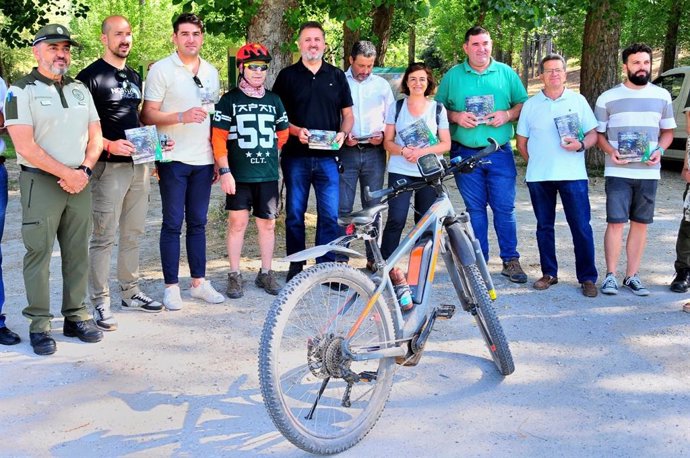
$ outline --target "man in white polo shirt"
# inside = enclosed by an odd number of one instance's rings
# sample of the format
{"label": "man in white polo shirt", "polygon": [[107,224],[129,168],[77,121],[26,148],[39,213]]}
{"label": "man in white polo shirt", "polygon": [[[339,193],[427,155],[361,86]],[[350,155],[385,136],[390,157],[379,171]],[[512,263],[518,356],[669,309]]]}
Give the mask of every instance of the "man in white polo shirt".
{"label": "man in white polo shirt", "polygon": [[211,188],[215,178],[214,161],[210,138],[210,120],[208,112],[203,106],[211,107],[217,99],[219,88],[218,72],[212,65],[199,56],[203,40],[204,27],[200,18],[192,13],[183,13],[174,22],[172,39],[177,49],[171,55],[155,63],[151,68],[146,80],[144,102],[141,117],[144,124],[155,124],[160,134],[166,134],[176,142],[169,161],[157,163],[163,215],[160,239],[161,262],[166,286],[163,302],[168,310],[180,310],[183,306],[178,279],[182,222],[186,219],[186,248],[191,277],[191,296],[212,303],[222,303],[224,299],[205,278],[206,272],[206,240],[205,231]]}
{"label": "man in white polo shirt", "polygon": [[521,155],[527,162],[526,180],[537,224],[536,232],[542,275],[532,286],[538,290],[544,290],[558,282],[558,265],[556,256],[555,223],[557,195],[560,196],[571,233],[576,263],[576,276],[584,297],[597,297],[594,239],[590,221],[591,214],[588,193],[588,178],[585,163],[585,150],[597,143],[597,122],[587,101],[583,96],[566,88],[566,64],[564,58],[557,54],[547,54],[540,63],[540,76],[545,88],[525,102],[521,112],[517,128],[517,147]]}

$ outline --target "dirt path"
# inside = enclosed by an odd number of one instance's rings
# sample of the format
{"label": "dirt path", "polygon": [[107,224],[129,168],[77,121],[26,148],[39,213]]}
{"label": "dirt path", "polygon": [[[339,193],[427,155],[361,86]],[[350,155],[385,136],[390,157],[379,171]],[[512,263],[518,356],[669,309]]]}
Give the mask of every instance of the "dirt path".
{"label": "dirt path", "polygon": [[[562,214],[557,223],[561,283],[539,294],[528,285],[513,285],[497,274],[501,269],[495,257],[490,264],[499,294],[496,306],[511,344],[517,371],[505,379],[498,376],[469,317],[459,312],[452,320],[439,323],[419,366],[399,370],[390,400],[380,421],[366,439],[344,456],[430,456],[471,456],[568,457],[591,456],[681,456],[690,454],[690,315],[679,311],[686,296],[669,292],[683,185],[677,173],[664,171],[659,189],[657,211],[641,275],[653,294],[641,299],[624,290],[616,297],[583,298],[574,279],[572,243]],[[25,306],[18,192],[11,193],[3,250],[9,326],[25,339],[16,347],[0,347],[0,430],[3,434],[0,456],[251,456],[255,455],[304,456],[273,429],[258,392],[257,357],[259,335],[271,298],[252,286],[257,262],[245,262],[246,297],[211,306],[189,299],[186,266],[181,270],[185,310],[154,315],[117,311],[120,328],[97,344],[84,344],[61,336],[62,318],[53,321],[59,351],[52,357],[35,357],[28,343],[28,324],[19,312]],[[163,285],[158,263],[159,195],[154,185],[142,259],[145,290],[161,298]],[[517,203],[521,258],[532,282],[540,275],[534,232],[535,222],[525,184],[519,183]],[[591,193],[598,265],[602,269],[604,217],[603,178],[592,180]],[[209,237],[209,277],[220,291],[225,289],[226,262],[223,242],[217,234]],[[451,288],[441,262],[433,297],[444,302],[453,301]],[[56,247],[53,269],[53,311],[60,315],[59,253]],[[286,263],[276,262],[276,270],[287,271]]]}

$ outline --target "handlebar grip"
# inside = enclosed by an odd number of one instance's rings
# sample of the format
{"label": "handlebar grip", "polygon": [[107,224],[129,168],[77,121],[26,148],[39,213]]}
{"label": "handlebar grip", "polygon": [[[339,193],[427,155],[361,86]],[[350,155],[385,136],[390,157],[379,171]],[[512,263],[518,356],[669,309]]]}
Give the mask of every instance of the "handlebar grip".
{"label": "handlebar grip", "polygon": [[386,188],[371,192],[369,186],[365,186],[364,190],[365,200],[369,202],[376,199],[379,199],[393,192],[393,188]]}

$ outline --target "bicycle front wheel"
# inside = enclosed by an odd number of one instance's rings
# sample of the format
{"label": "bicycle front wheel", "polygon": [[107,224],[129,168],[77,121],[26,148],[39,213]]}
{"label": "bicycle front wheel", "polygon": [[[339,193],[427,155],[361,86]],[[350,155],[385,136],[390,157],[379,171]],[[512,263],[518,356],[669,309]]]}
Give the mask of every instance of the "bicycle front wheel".
{"label": "bicycle front wheel", "polygon": [[475,306],[470,309],[470,313],[474,316],[485,342],[491,354],[493,360],[499,371],[504,377],[514,372],[514,364],[507,340],[488,294],[486,286],[481,276],[479,268],[473,264],[463,267],[464,272],[469,282],[469,286],[475,301]]}
{"label": "bicycle front wheel", "polygon": [[267,410],[278,430],[291,442],[302,449],[315,454],[333,454],[348,449],[360,441],[374,426],[384,407],[392,386],[394,358],[389,358],[355,361],[349,356],[394,346],[395,335],[393,321],[388,306],[382,297],[378,298],[352,335],[348,338],[349,333],[372,298],[375,288],[373,282],[359,271],[341,263],[321,263],[298,275],[284,287],[270,309],[262,333],[259,358],[259,371],[261,390]]}

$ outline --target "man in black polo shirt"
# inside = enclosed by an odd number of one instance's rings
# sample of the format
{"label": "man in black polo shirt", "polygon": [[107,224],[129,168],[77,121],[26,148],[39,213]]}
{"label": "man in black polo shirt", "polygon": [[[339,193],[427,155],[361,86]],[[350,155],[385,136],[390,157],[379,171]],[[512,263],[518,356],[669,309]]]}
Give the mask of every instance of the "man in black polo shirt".
{"label": "man in black polo shirt", "polygon": [[104,55],[81,71],[77,76],[90,90],[100,117],[103,133],[103,150],[94,169],[92,184],[93,212],[94,228],[89,247],[89,294],[97,325],[103,330],[112,331],[117,329],[117,322],[111,313],[109,283],[111,267],[111,254],[119,226],[117,276],[120,287],[122,309],[152,312],[161,312],[163,307],[161,303],[150,298],[139,289],[139,241],[143,235],[148,204],[150,173],[148,163],[134,164],[131,156],[135,151],[135,145],[126,139],[124,130],[140,127],[139,111],[142,95],[142,81],[140,75],[125,63],[132,47],[131,26],[123,16],[109,16],[102,22],[101,40],[104,45]]}
{"label": "man in black polo shirt", "polygon": [[[325,47],[325,32],[319,22],[306,22],[300,27],[298,42],[301,58],[298,62],[281,70],[272,89],[283,101],[290,123],[289,128],[290,136],[282,151],[281,164],[287,192],[286,199],[286,250],[288,255],[305,249],[305,226],[304,219],[311,185],[314,186],[317,202],[317,216],[316,245],[328,243],[340,235],[337,222],[339,199],[339,175],[335,155],[332,151],[308,148],[310,129],[337,131],[336,141],[340,147],[353,126],[352,101],[348,84],[344,72],[322,60]],[[303,262],[297,262],[290,265],[287,277],[287,282],[302,270]],[[330,254],[317,258],[317,262],[334,261],[334,254]]]}

